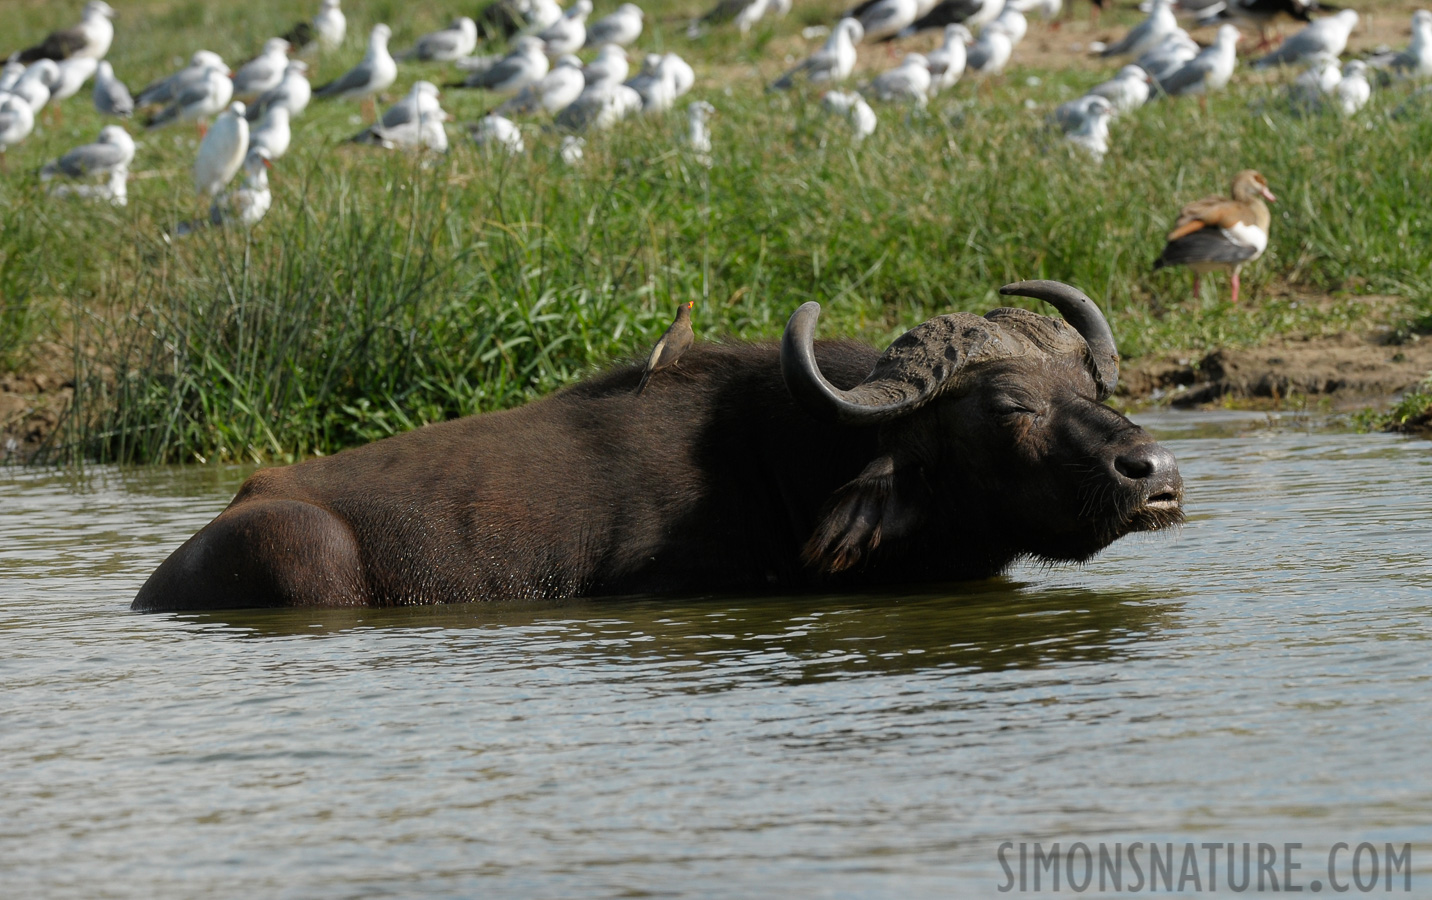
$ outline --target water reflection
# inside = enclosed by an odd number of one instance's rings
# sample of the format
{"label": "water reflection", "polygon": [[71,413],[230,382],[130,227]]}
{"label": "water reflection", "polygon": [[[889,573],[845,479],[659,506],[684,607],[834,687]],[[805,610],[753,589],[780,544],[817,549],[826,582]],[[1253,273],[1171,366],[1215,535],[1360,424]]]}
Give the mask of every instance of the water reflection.
{"label": "water reflection", "polygon": [[[546,604],[499,603],[379,610],[226,611],[178,616],[193,627],[241,639],[320,638],[365,631],[381,639],[400,631],[444,632],[446,665],[480,658],[488,666],[495,655],[515,653],[535,665],[551,664],[539,648],[553,648],[566,665],[680,669],[692,674],[701,669],[760,671],[779,681],[795,683],[824,678],[944,670],[993,671],[1116,658],[1135,644],[1153,641],[1182,608],[1172,591],[1043,590],[1001,578],[948,591],[893,595],[696,600],[624,599]],[[411,663],[409,647],[399,657]]]}

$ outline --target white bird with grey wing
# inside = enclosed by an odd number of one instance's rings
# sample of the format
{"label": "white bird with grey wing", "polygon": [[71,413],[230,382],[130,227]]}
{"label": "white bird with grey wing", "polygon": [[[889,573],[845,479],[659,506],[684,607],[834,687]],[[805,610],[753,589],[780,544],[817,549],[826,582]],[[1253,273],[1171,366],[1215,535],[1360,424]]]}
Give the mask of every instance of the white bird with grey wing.
{"label": "white bird with grey wing", "polygon": [[98,65],[92,96],[95,109],[103,115],[111,115],[123,118],[131,116],[135,107],[134,101],[127,87],[114,74],[109,61],[101,61]]}
{"label": "white bird with grey wing", "polygon": [[136,105],[143,107],[158,104],[167,104],[178,95],[203,79],[210,68],[221,71],[226,77],[230,74],[230,70],[221,57],[211,51],[201,50],[194,53],[189,63],[184,69],[146,85],[136,97]]}
{"label": "white bird with grey wing", "polygon": [[396,78],[397,70],[396,63],[388,50],[388,42],[391,36],[391,29],[385,24],[380,23],[372,29],[366,54],[362,61],[340,77],[314,90],[314,96],[321,98],[334,98],[367,100],[392,85]]}
{"label": "white bird with grey wing", "polygon": [[1181,28],[1167,36],[1158,44],[1138,57],[1134,63],[1149,74],[1155,84],[1160,83],[1196,57],[1203,49]]}
{"label": "white bird with grey wing", "polygon": [[857,56],[855,45],[863,38],[864,32],[860,22],[852,18],[844,18],[837,23],[823,47],[771,84],[771,90],[783,90],[792,87],[797,80],[804,80],[812,84],[836,83],[845,80],[853,70]]}
{"label": "white bird with grey wing", "polygon": [[1012,56],[1014,43],[1011,37],[1004,28],[992,22],[980,32],[979,37],[967,52],[967,69],[978,73],[982,76],[993,76],[1001,73]]}
{"label": "white bird with grey wing", "polygon": [[1112,104],[1114,114],[1129,112],[1142,106],[1149,101],[1153,80],[1149,74],[1139,66],[1131,64],[1121,68],[1114,78],[1101,83],[1090,89],[1089,95],[1104,97]]}
{"label": "white bird with grey wing", "polygon": [[449,62],[471,55],[477,44],[477,25],[471,17],[458,17],[447,28],[427,34],[418,39],[414,46],[396,56],[400,60],[409,60]]}
{"label": "white bird with grey wing", "polygon": [[1202,51],[1185,65],[1158,83],[1163,91],[1172,96],[1205,94],[1222,89],[1230,80],[1236,65],[1236,45],[1242,36],[1234,25],[1222,25],[1219,29],[1214,43]]}
{"label": "white bird with grey wing", "polygon": [[52,87],[50,101],[57,102],[75,95],[97,71],[99,61],[91,57],[73,57],[57,62],[58,76],[55,83]]}
{"label": "white bird with grey wing", "polygon": [[877,76],[867,87],[868,94],[883,102],[906,102],[914,104],[918,108],[924,108],[927,102],[931,81],[927,59],[923,54],[911,53],[906,56],[900,65]]}
{"label": "white bird with grey wing", "polygon": [[11,94],[20,97],[30,106],[32,113],[38,114],[50,100],[53,86],[58,83],[60,76],[58,64],[51,59],[41,59],[29,65],[25,72],[11,88]]}
{"label": "white bird with grey wing", "polygon": [[288,110],[290,119],[304,111],[311,100],[312,88],[307,76],[308,64],[301,60],[289,60],[283,77],[277,86],[259,96],[247,109],[246,115],[251,122],[257,121],[273,108],[282,107]]}
{"label": "white bird with grey wing", "polygon": [[973,37],[967,28],[960,24],[950,24],[945,27],[943,44],[926,55],[927,65],[931,78],[929,96],[934,97],[940,92],[956,84],[964,73],[967,63],[967,49],[969,44],[973,42]]}
{"label": "white bird with grey wing", "polygon": [[589,82],[578,99],[559,112],[553,121],[556,126],[570,132],[599,131],[609,129],[618,122],[642,110],[643,105],[642,96],[626,84],[603,80],[596,82]]}
{"label": "white bird with grey wing", "polygon": [[406,96],[389,108],[378,122],[351,138],[352,142],[374,144],[390,149],[427,149],[442,153],[449,147],[444,123],[452,118],[440,105],[441,94],[435,85],[427,81],[420,81],[415,83]]}
{"label": "white bird with grey wing", "polygon": [[913,23],[919,16],[919,0],[879,0],[864,6],[856,17],[863,29],[863,40],[873,43],[887,37],[892,37]]}
{"label": "white bird with grey wing", "polygon": [[261,147],[265,149],[271,162],[280,159],[287,153],[291,140],[290,112],[286,106],[275,105],[270,107],[260,120],[251,128],[249,138],[249,148]]}
{"label": "white bird with grey wing", "polygon": [[18,54],[20,61],[31,62],[41,59],[61,60],[77,56],[101,59],[107,54],[114,36],[113,18],[116,12],[102,0],[90,0],[85,5],[80,23],[67,29],[58,30],[49,34],[41,44],[25,49]]}
{"label": "white bird with grey wing", "polygon": [[248,147],[249,127],[244,115],[245,109],[243,102],[235,101],[218,117],[201,142],[193,169],[195,186],[199,193],[217,196],[232,179],[243,163]]}
{"label": "white bird with grey wing", "polygon": [[179,119],[201,122],[225,109],[231,100],[233,91],[232,81],[226,71],[207,67],[199,80],[187,86],[182,92],[175,95],[166,107],[150,119],[146,127],[153,129]]}
{"label": "white bird with grey wing", "polygon": [[623,3],[612,13],[586,26],[585,47],[599,47],[606,44],[614,44],[625,47],[631,45],[641,36],[643,29],[644,11],[633,3]]}
{"label": "white bird with grey wing", "polygon": [[1329,99],[1334,108],[1344,116],[1353,116],[1368,103],[1371,93],[1371,85],[1367,77],[1368,65],[1362,60],[1350,60],[1343,66],[1342,77]]}
{"label": "white bird with grey wing", "polygon": [[1066,138],[1070,145],[1089,156],[1096,164],[1101,163],[1108,151],[1109,129],[1109,122],[1113,114],[1113,106],[1105,97],[1094,96],[1090,99],[1086,107],[1086,116],[1077,128],[1067,133]]}
{"label": "white bird with grey wing", "polygon": [[621,83],[626,81],[630,73],[630,66],[626,50],[615,44],[608,44],[602,46],[595,58],[584,67],[583,74],[587,83],[612,82]]}
{"label": "white bird with grey wing", "polygon": [[512,52],[484,70],[474,71],[466,77],[463,86],[488,90],[500,94],[513,94],[545,77],[551,66],[545,52],[542,40],[532,36],[525,36],[518,39]]}
{"label": "white bird with grey wing", "polygon": [[536,35],[544,42],[546,55],[553,58],[579,51],[586,44],[587,30],[585,22],[592,9],[591,0],[577,0],[558,21]]}
{"label": "white bird with grey wing", "polygon": [[24,99],[12,94],[0,94],[0,167],[3,167],[8,148],[21,142],[32,133],[34,125],[34,113]]}
{"label": "white bird with grey wing", "polygon": [[26,65],[11,57],[6,63],[0,74],[0,95],[8,94],[26,70]]}
{"label": "white bird with grey wing", "polygon": [[312,21],[312,25],[319,38],[319,44],[322,49],[330,52],[340,47],[346,36],[346,17],[341,9],[340,0],[322,0],[321,8]]}
{"label": "white bird with grey wing", "polygon": [[1344,52],[1352,30],[1359,21],[1358,13],[1350,9],[1344,9],[1332,16],[1316,20],[1300,31],[1286,39],[1277,49],[1252,63],[1252,68],[1262,68],[1277,65],[1305,64],[1320,58],[1338,58]]}
{"label": "white bird with grey wing", "polygon": [[642,111],[649,114],[660,113],[670,109],[678,96],[675,73],[670,66],[664,65],[664,57],[654,53],[646,56],[641,72],[627,81],[626,85],[637,92],[642,102]]}
{"label": "white bird with grey wing", "polygon": [[282,79],[287,66],[290,42],[282,38],[270,38],[265,43],[260,55],[241,66],[233,75],[233,96],[247,103],[263,93],[277,86]]}
{"label": "white bird with grey wing", "polygon": [[1412,37],[1407,48],[1401,52],[1382,54],[1367,60],[1373,67],[1390,71],[1401,78],[1420,79],[1432,78],[1432,11],[1418,10],[1412,14],[1411,26]]}
{"label": "white bird with grey wing", "polygon": [[521,154],[526,149],[520,130],[517,125],[510,120],[495,114],[489,114],[470,127],[471,137],[475,144],[486,151],[504,150],[509,155]]}
{"label": "white bird with grey wing", "polygon": [[108,178],[116,168],[127,170],[135,155],[136,147],[134,140],[120,125],[108,125],[101,130],[96,141],[76,147],[57,159],[47,163],[40,169],[40,180],[47,182],[57,178],[82,179],[98,177]]}
{"label": "white bird with grey wing", "polygon": [[586,85],[581,59],[572,55],[567,55],[558,59],[556,65],[539,81],[524,88],[515,96],[497,107],[496,113],[504,116],[519,115],[528,115],[540,112],[555,114],[576,100],[580,96]]}
{"label": "white bird with grey wing", "polygon": [[1107,57],[1120,55],[1139,56],[1161,43],[1167,36],[1181,30],[1174,15],[1171,0],[1154,0],[1154,4],[1147,18],[1130,29],[1122,39],[1107,47],[1101,52],[1102,56]]}
{"label": "white bird with grey wing", "polygon": [[210,207],[207,220],[181,223],[175,231],[178,236],[183,237],[205,226],[252,228],[264,218],[272,206],[272,195],[268,179],[268,171],[272,164],[264,148],[254,148],[246,154],[242,164],[244,178],[239,187],[215,198]]}

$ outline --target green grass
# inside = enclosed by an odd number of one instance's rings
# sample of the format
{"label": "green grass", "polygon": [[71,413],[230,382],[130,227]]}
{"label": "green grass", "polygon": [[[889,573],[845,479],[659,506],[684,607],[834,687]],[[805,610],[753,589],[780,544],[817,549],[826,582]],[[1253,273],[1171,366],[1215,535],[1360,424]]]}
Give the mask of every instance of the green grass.
{"label": "green grass", "polygon": [[[620,358],[638,357],[669,322],[678,300],[695,298],[698,333],[725,339],[772,338],[801,301],[824,303],[823,333],[883,341],[933,313],[994,308],[999,285],[1021,278],[1054,277],[1084,288],[1108,313],[1125,357],[1260,343],[1273,335],[1355,329],[1368,313],[1356,294],[1396,295],[1395,325],[1419,330],[1432,321],[1432,213],[1425,200],[1432,115],[1391,123],[1384,116],[1408,90],[1381,91],[1359,119],[1295,118],[1278,111],[1274,80],[1242,70],[1204,113],[1195,102],[1161,102],[1113,123],[1113,152],[1099,169],[1073,156],[1042,127],[1043,112],[1113,72],[1018,67],[990,86],[961,83],[920,117],[881,107],[878,133],[860,146],[819,110],[816,96],[764,94],[761,82],[807,46],[793,35],[822,11],[803,8],[787,22],[757,30],[744,46],[731,30],[688,42],[683,18],[696,4],[649,3],[655,19],[640,48],[677,50],[697,67],[697,97],[717,105],[715,167],[706,171],[681,150],[684,114],[633,121],[587,139],[586,160],[573,170],[556,158],[557,136],[529,129],[525,156],[489,159],[453,128],[453,152],[434,161],[341,144],[356,129],[356,104],[316,102],[294,125],[294,148],[273,170],[275,208],[253,232],[208,232],[172,243],[162,236],[173,223],[201,213],[188,173],[197,138],[187,126],[143,133],[126,209],[50,202],[31,174],[42,162],[94,136],[101,124],[82,96],[65,103],[63,126],[46,123],[10,154],[0,199],[0,368],[24,365],[26,348],[45,338],[74,344],[79,364],[75,408],[51,455],[127,461],[281,460],[328,452],[438,419],[518,404]],[[1187,272],[1149,270],[1179,204],[1217,190],[1244,166],[1263,170],[1278,196],[1268,254],[1244,273],[1244,303],[1230,307],[1225,279],[1191,299]],[[244,6],[160,1],[125,9],[111,60],[135,90],[203,46],[237,62],[290,23],[292,4],[257,0]],[[395,24],[395,48],[447,18],[449,9],[349,0],[350,41],[315,79],[336,75],[359,57],[368,25],[383,19]],[[12,34],[35,38],[58,22],[50,5],[22,4]],[[460,122],[475,120],[493,101],[480,93],[451,90],[443,98]],[[395,95],[421,76],[442,83],[450,73],[441,66],[403,66]],[[862,59],[881,68],[883,51],[865,48]]]}

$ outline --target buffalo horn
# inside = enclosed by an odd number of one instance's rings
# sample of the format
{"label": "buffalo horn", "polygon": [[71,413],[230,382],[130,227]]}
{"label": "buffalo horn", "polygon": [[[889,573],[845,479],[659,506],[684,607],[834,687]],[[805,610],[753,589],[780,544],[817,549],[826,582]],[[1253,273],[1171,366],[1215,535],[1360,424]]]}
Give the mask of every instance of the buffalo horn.
{"label": "buffalo horn", "polygon": [[1072,286],[1054,280],[1032,280],[1009,284],[999,289],[1002,295],[1020,296],[1043,300],[1058,310],[1062,316],[1084,339],[1099,389],[1097,399],[1102,401],[1112,394],[1117,384],[1119,371],[1119,357],[1112,332],[1104,316],[1095,303],[1083,293]]}
{"label": "buffalo horn", "polygon": [[1024,348],[1002,337],[1002,330],[982,318],[965,313],[938,316],[910,330],[892,343],[863,382],[847,391],[835,387],[821,374],[814,352],[814,334],[821,307],[812,300],[801,305],[791,317],[782,338],[781,357],[782,372],[789,392],[802,408],[826,420],[843,424],[879,424],[912,411],[937,395],[955,375],[972,362],[1003,358],[1024,352]]}

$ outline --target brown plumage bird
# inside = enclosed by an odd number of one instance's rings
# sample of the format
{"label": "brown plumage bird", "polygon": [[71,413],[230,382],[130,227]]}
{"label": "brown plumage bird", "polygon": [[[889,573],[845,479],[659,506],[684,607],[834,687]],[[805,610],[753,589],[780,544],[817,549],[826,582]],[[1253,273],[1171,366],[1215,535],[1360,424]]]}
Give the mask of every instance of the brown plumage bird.
{"label": "brown plumage bird", "polygon": [[1260,257],[1267,245],[1271,217],[1264,200],[1276,201],[1263,175],[1253,170],[1243,170],[1234,177],[1230,197],[1214,196],[1195,201],[1183,207],[1160,257],[1153,262],[1154,269],[1177,265],[1189,266],[1195,273],[1193,292],[1198,296],[1201,274],[1217,269],[1231,270],[1232,303],[1237,304],[1239,291],[1239,273],[1242,266]]}
{"label": "brown plumage bird", "polygon": [[693,344],[694,335],[691,319],[691,310],[695,301],[689,301],[679,306],[675,320],[654,346],[648,359],[640,381],[634,393],[639,396],[644,390],[653,373],[675,366],[682,354]]}

